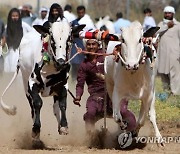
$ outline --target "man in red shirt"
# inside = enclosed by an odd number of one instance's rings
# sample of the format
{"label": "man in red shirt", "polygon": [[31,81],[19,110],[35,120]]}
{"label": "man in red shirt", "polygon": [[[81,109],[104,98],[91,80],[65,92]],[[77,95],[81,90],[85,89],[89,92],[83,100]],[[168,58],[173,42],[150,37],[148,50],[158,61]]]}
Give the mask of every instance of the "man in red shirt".
{"label": "man in red shirt", "polygon": [[[100,74],[104,74],[104,58],[103,54],[105,55],[104,51],[100,49],[100,42],[95,39],[88,39],[86,43],[87,54],[85,59],[81,64],[78,71],[76,89],[76,97],[74,100],[74,104],[79,105],[80,105],[80,101],[84,91],[84,84],[86,83],[88,88],[88,92],[90,95],[87,100],[86,105],[86,112],[84,115],[84,119],[87,133],[93,131],[94,129],[95,123],[101,118],[103,118],[104,112],[104,100],[106,92],[105,86],[105,82],[103,78],[98,75]],[[135,129],[136,125],[136,120],[134,114],[130,111],[128,109],[128,102],[124,100],[121,104],[121,113],[125,121],[126,119],[128,123],[127,127],[127,131],[132,131]],[[108,96],[107,99],[107,114],[111,116],[112,116],[112,104]],[[79,47],[77,52],[82,52],[80,48]]]}
{"label": "man in red shirt", "polygon": [[[88,92],[90,95],[87,100],[86,107],[87,109],[85,115],[84,113],[84,118],[87,132],[92,131],[97,120],[98,120],[103,117],[104,111],[104,107],[105,87],[105,80],[98,76],[98,74],[104,74],[104,56],[95,55],[91,54],[86,54],[86,58],[85,59],[81,64],[78,71],[76,89],[76,99],[74,99],[74,103],[78,105],[79,105],[82,96],[84,91],[84,84],[86,83],[88,88]],[[95,53],[105,53],[104,51],[100,49],[100,42],[95,39],[88,39],[86,43],[86,48],[88,52]],[[108,114],[112,114],[111,102],[109,100],[107,103],[107,112]],[[80,48],[76,50],[81,50]]]}

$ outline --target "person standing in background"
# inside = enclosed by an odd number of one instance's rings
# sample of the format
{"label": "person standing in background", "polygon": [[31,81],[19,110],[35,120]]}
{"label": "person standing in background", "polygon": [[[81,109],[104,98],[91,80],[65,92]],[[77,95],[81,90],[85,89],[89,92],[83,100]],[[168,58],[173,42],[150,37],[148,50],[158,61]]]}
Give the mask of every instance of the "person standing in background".
{"label": "person standing in background", "polygon": [[15,72],[19,56],[19,46],[22,38],[24,34],[31,31],[32,29],[33,28],[26,23],[22,22],[20,14],[20,11],[16,8],[12,8],[9,13],[8,16],[7,22],[6,35],[6,42],[8,47],[8,51],[4,56],[4,71],[7,72]]}
{"label": "person standing in background", "polygon": [[0,18],[0,74],[4,73],[3,72],[4,66],[4,60],[2,54],[3,50],[2,52],[4,45],[5,47],[5,28],[4,23]]}
{"label": "person standing in background", "polygon": [[158,32],[160,37],[160,40],[158,46],[158,52],[157,50],[158,56],[158,72],[161,78],[163,83],[163,87],[166,92],[169,92],[174,95],[180,95],[180,22],[177,21],[174,17],[175,13],[175,9],[171,6],[166,6],[164,9],[164,16],[163,21],[162,21],[157,25],[161,28]]}
{"label": "person standing in background", "polygon": [[149,28],[157,26],[156,25],[154,18],[152,16],[152,12],[150,8],[146,8],[145,10],[144,8],[144,14],[145,16],[143,24],[143,31],[147,31]]}
{"label": "person standing in background", "polygon": [[32,13],[32,6],[28,4],[24,4],[26,5],[23,5],[21,10],[20,11],[21,17],[23,22],[24,22],[30,25],[31,27],[33,22],[36,18],[36,15]]}
{"label": "person standing in background", "polygon": [[131,23],[129,20],[123,18],[123,13],[122,12],[118,12],[116,15],[117,20],[114,22],[115,33],[120,34],[121,34],[121,28],[129,26]]}
{"label": "person standing in background", "polygon": [[68,4],[64,7],[64,16],[68,21],[69,23],[76,19],[76,17],[72,12],[72,6]]}
{"label": "person standing in background", "polygon": [[39,12],[40,17],[35,19],[32,24],[32,26],[35,25],[43,25],[48,19],[48,9],[46,7],[42,7]]}
{"label": "person standing in background", "polygon": [[[84,24],[86,25],[83,30],[84,31],[88,31],[95,30],[95,28],[94,24],[92,20],[88,14],[86,14],[86,10],[85,6],[81,5],[77,7],[77,12],[78,18],[76,20],[72,21],[72,27],[79,25],[83,25]],[[75,58],[74,57],[71,61],[71,72],[70,70],[72,81],[76,81],[77,75],[77,73],[79,66],[84,59],[84,55],[82,54],[77,55]],[[72,47],[71,53],[71,57],[75,54],[76,54],[77,51],[76,50],[75,43],[78,47],[79,47],[84,50],[85,49],[82,39],[78,38],[75,38],[74,41],[75,42]]]}

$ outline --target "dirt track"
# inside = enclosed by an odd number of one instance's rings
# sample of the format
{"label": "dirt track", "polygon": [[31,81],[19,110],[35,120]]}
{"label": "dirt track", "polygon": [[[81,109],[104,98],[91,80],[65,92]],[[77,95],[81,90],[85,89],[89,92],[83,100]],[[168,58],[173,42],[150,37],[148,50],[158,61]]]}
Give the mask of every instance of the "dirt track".
{"label": "dirt track", "polygon": [[[142,149],[137,145],[135,149],[129,150],[102,149],[98,149],[94,148],[89,149],[86,141],[84,125],[82,118],[85,111],[85,102],[86,96],[83,97],[82,104],[80,108],[77,106],[73,105],[71,97],[68,94],[68,101],[67,116],[69,124],[69,129],[70,133],[66,136],[59,136],[57,129],[57,123],[54,115],[53,114],[52,102],[52,98],[44,98],[44,103],[41,114],[41,122],[42,126],[41,133],[41,140],[45,143],[46,148],[42,150],[33,150],[31,147],[31,134],[32,122],[30,112],[30,108],[28,103],[25,97],[22,84],[21,79],[18,79],[13,85],[6,94],[3,100],[8,104],[17,105],[17,116],[9,116],[5,114],[1,109],[0,112],[0,153],[7,154],[15,153],[16,154],[22,154],[26,153],[30,154],[63,153],[79,153],[91,153],[95,154],[106,153],[119,153],[123,154],[132,153],[136,154],[145,153],[168,153],[176,154],[174,153],[180,153],[180,141],[177,143],[171,142],[170,144],[166,144],[165,148],[158,148],[156,144],[149,144]],[[158,124],[159,127],[163,136],[180,136],[180,132],[179,128],[176,128],[176,124],[169,125],[167,124]],[[11,75],[4,74],[4,75],[0,77],[0,95],[10,80],[11,79]],[[153,135],[153,129],[147,122],[146,125],[141,131],[141,135]],[[108,129],[111,133],[116,131],[117,126],[112,119],[107,121]],[[101,120],[97,125],[97,129],[99,129],[103,123]],[[72,84],[70,84],[71,89],[74,94],[74,88]]]}

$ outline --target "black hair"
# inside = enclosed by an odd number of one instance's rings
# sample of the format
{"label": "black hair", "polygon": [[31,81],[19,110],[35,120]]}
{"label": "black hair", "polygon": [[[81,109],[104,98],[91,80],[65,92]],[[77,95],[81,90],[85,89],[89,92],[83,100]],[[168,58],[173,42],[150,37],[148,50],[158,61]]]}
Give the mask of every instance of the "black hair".
{"label": "black hair", "polygon": [[[15,8],[12,8],[9,13],[8,15],[7,26],[7,36],[6,41],[7,39],[7,44],[10,49],[11,46],[14,50],[18,48],[20,44],[21,40],[23,36],[22,20],[21,18],[19,9]],[[19,16],[19,19],[17,21],[13,21],[11,15],[12,17],[12,13],[15,12],[17,12]]]}
{"label": "black hair", "polygon": [[150,13],[152,12],[150,8],[145,8],[143,12],[145,13],[143,14]]}
{"label": "black hair", "polygon": [[117,19],[122,18],[123,17],[123,13],[122,12],[118,12],[116,15]]}
{"label": "black hair", "polygon": [[57,19],[56,20],[57,16],[55,19],[54,16],[52,14],[53,9],[57,9],[59,14],[58,17],[60,17],[62,20],[63,18],[63,11],[62,7],[58,4],[57,3],[53,3],[50,8],[49,14],[48,21],[52,23],[56,21]]}
{"label": "black hair", "polygon": [[86,11],[84,10],[86,10],[85,6],[81,5],[77,7],[77,11],[82,10]]}
{"label": "black hair", "polygon": [[64,11],[67,11],[65,10],[70,11],[72,10],[72,6],[68,4],[64,7]]}

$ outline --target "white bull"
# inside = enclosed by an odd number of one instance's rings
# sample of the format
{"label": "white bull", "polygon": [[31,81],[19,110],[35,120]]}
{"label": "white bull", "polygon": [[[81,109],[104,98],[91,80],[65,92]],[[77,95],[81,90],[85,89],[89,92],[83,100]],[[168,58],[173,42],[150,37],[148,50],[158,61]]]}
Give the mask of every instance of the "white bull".
{"label": "white bull", "polygon": [[[72,41],[73,34],[85,27],[83,25],[79,26],[72,29],[69,24],[66,20],[63,19],[59,21],[52,24],[51,23],[49,28],[43,26],[37,25],[33,27],[39,32],[38,34],[35,30],[23,36],[20,46],[20,52],[19,63],[16,71],[13,78],[7,87],[2,95],[1,100],[1,108],[8,114],[13,116],[16,112],[16,107],[10,107],[3,102],[3,96],[14,80],[17,75],[20,67],[22,75],[26,96],[29,102],[31,108],[31,112],[33,121],[32,136],[34,141],[39,141],[41,124],[40,117],[40,111],[43,103],[41,98],[39,94],[43,97],[53,96],[54,102],[53,109],[54,107],[54,115],[56,116],[58,123],[58,130],[60,134],[68,134],[67,130],[68,126],[66,116],[66,109],[67,89],[66,85],[68,77],[68,73],[70,68],[68,56]],[[42,51],[44,46],[41,37],[46,35],[48,47],[47,49],[50,59],[50,63],[45,63],[42,59]]]}
{"label": "white bull", "polygon": [[121,110],[121,104],[123,99],[127,101],[131,99],[134,100],[141,100],[141,106],[139,116],[135,130],[134,130],[137,136],[140,128],[144,125],[146,117],[149,111],[150,120],[152,123],[155,131],[155,135],[158,139],[158,143],[162,143],[163,140],[156,123],[156,116],[154,104],[155,102],[155,87],[154,89],[156,71],[154,67],[153,70],[150,66],[150,61],[148,58],[143,65],[142,61],[144,53],[144,46],[142,41],[143,33],[141,24],[139,22],[135,21],[128,27],[122,29],[122,43],[118,42],[110,42],[108,45],[107,52],[111,53],[114,48],[119,43],[121,47],[119,53],[119,61],[113,60],[113,56],[109,56],[105,58],[105,77],[107,89],[108,92],[113,104],[113,117],[117,123],[121,126],[125,126],[124,121],[120,112]]}
{"label": "white bull", "polygon": [[96,23],[95,24],[96,28],[100,30],[108,30],[110,34],[111,33],[114,34],[115,32],[114,25],[112,21],[111,22],[109,18],[111,18],[109,16],[105,16],[103,19],[102,17],[98,19],[100,20]]}

